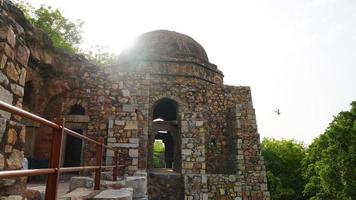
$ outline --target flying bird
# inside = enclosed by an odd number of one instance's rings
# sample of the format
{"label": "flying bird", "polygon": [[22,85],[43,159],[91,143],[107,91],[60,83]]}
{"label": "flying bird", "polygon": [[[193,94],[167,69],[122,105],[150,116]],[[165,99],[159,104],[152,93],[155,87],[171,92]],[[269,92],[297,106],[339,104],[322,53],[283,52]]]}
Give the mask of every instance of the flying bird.
{"label": "flying bird", "polygon": [[278,114],[276,115],[280,115],[281,114],[279,109],[278,109],[274,111]]}

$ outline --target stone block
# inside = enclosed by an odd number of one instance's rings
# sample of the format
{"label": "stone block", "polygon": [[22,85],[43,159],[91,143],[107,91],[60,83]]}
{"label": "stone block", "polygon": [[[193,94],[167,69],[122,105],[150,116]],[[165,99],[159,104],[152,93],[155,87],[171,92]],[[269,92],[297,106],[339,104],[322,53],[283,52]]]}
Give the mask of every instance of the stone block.
{"label": "stone block", "polygon": [[22,68],[20,74],[19,83],[21,86],[25,86],[26,74],[26,69],[24,68]]}
{"label": "stone block", "polygon": [[130,96],[130,92],[128,90],[124,89],[122,90],[122,94],[125,98],[126,97]]}
{"label": "stone block", "polygon": [[138,144],[138,138],[130,138],[129,141],[131,144]]}
{"label": "stone block", "polygon": [[20,169],[22,168],[22,164],[24,156],[24,152],[16,149],[12,149],[12,151],[8,159],[6,159],[6,161],[8,169]]}
{"label": "stone block", "polygon": [[139,155],[138,150],[139,149],[130,149],[129,151],[129,155],[131,158],[134,157],[138,157],[138,153]]}
{"label": "stone block", "polygon": [[15,129],[11,128],[9,128],[7,134],[7,144],[15,145],[14,144],[16,143],[17,139],[17,133]]}
{"label": "stone block", "polygon": [[122,107],[123,112],[135,112],[135,107],[133,105],[129,104],[123,104]]}
{"label": "stone block", "polygon": [[127,121],[125,126],[124,129],[129,130],[134,130],[138,129],[138,122],[136,121]]}
{"label": "stone block", "polygon": [[61,199],[74,200],[89,199],[92,195],[94,191],[92,189],[84,188],[78,188],[68,193],[61,197],[59,198]]}
{"label": "stone block", "polygon": [[3,170],[5,165],[5,161],[4,156],[3,154],[0,154],[0,170]]}
{"label": "stone block", "polygon": [[6,119],[4,118],[0,118],[0,140],[1,142],[6,129]]}
{"label": "stone block", "polygon": [[192,154],[192,150],[190,149],[182,149],[182,154],[185,155],[191,155]]}
{"label": "stone block", "polygon": [[46,186],[39,186],[35,187],[28,187],[25,192],[24,195],[28,200],[45,200],[45,194]]}
{"label": "stone block", "polygon": [[68,122],[83,123],[85,123],[89,122],[90,119],[89,116],[85,115],[65,115],[65,121]]}
{"label": "stone block", "polygon": [[115,120],[114,124],[115,122],[115,125],[121,126],[124,126],[125,125],[125,121],[121,120]]}
{"label": "stone block", "polygon": [[133,189],[131,188],[123,188],[118,190],[112,189],[105,190],[96,195],[91,199],[95,200],[132,200],[133,198]]}
{"label": "stone block", "polygon": [[92,178],[86,177],[73,177],[70,179],[69,190],[70,192],[78,188],[93,188],[94,184],[94,180]]}
{"label": "stone block", "polygon": [[111,129],[113,128],[114,120],[109,120],[108,123],[108,128]]}
{"label": "stone block", "polygon": [[23,200],[23,197],[20,195],[10,195],[8,196],[4,196],[0,197],[0,200]]}
{"label": "stone block", "polygon": [[16,52],[16,60],[21,64],[24,66],[27,66],[28,60],[29,59],[30,51],[26,46],[20,45],[19,45]]}
{"label": "stone block", "polygon": [[12,83],[11,84],[11,88],[12,92],[18,96],[19,97],[23,97],[24,93],[24,88],[22,86]]}
{"label": "stone block", "polygon": [[116,143],[116,138],[110,137],[111,138],[107,138],[107,142],[110,143]]}
{"label": "stone block", "polygon": [[9,80],[8,80],[7,76],[5,76],[0,70],[0,84],[6,85],[5,86],[9,84]]}
{"label": "stone block", "polygon": [[11,57],[9,58],[14,59],[14,52],[10,46],[6,43],[4,42],[0,42],[0,52],[4,52],[6,56]]}
{"label": "stone block", "polygon": [[[13,94],[11,93],[7,90],[1,86],[0,87],[0,99],[5,102],[11,104],[12,104],[13,100]],[[7,119],[10,119],[11,114],[2,110],[0,110],[0,115]]]}
{"label": "stone block", "polygon": [[14,32],[10,27],[6,26],[2,26],[0,29],[0,38],[3,39],[7,40],[8,43],[13,47],[15,47],[16,41],[16,36]]}
{"label": "stone block", "polygon": [[20,77],[19,78],[19,74],[15,66],[12,62],[8,62],[6,68],[6,75],[12,80],[16,82],[18,81]]}

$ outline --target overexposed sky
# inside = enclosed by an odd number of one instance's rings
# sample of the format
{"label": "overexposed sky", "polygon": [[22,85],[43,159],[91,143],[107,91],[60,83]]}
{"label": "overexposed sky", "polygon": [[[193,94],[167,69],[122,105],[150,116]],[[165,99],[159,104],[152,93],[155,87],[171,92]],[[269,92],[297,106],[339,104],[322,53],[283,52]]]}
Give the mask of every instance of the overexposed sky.
{"label": "overexposed sky", "polygon": [[[143,1],[131,0],[124,1],[112,0],[91,1],[85,0],[29,0],[33,5],[46,4],[58,8],[68,17],[72,19],[82,19],[85,23],[83,49],[95,45],[105,45],[113,52],[118,53],[136,37],[145,32],[160,29],[168,29],[191,36],[205,48],[211,62],[217,65],[219,69],[223,71],[225,76],[225,84],[232,85],[247,85],[251,86],[259,131],[262,137],[268,137],[294,139],[302,141],[308,144],[316,137],[323,132],[336,114],[342,110],[348,110],[350,102],[356,99],[356,0],[280,0],[198,1],[181,0],[177,1],[159,0]],[[280,109],[281,115],[274,113],[275,109]]]}

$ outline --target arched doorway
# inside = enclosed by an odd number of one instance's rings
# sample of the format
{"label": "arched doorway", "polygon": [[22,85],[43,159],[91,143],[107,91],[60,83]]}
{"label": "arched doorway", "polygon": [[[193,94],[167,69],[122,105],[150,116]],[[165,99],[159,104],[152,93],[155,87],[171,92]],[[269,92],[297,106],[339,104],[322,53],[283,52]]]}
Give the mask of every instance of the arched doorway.
{"label": "arched doorway", "polygon": [[179,173],[181,168],[180,147],[180,134],[179,136],[177,117],[178,107],[177,103],[173,100],[168,98],[163,98],[155,103],[153,108],[152,117],[152,124],[151,129],[149,150],[150,154],[149,167],[152,169],[164,169],[174,171]]}
{"label": "arched doorway", "polygon": [[175,199],[180,200],[184,199],[184,179],[181,173],[181,137],[179,133],[178,112],[179,110],[177,102],[168,98],[164,98],[155,102],[151,111],[151,119],[149,133],[149,150],[148,148],[149,155],[148,166],[149,170],[148,177],[148,193],[149,199],[157,200],[162,199]]}

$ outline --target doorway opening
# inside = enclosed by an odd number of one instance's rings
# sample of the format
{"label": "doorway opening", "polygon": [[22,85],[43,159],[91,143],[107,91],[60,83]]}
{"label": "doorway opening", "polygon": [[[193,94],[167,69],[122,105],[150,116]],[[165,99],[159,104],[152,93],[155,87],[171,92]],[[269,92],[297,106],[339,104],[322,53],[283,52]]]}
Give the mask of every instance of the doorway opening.
{"label": "doorway opening", "polygon": [[159,131],[155,136],[154,147],[153,151],[154,155],[154,168],[173,168],[174,149],[173,138],[169,132],[165,131]]}
{"label": "doorway opening", "polygon": [[[82,149],[82,140],[79,139],[70,135],[66,135],[65,150],[63,167],[76,167],[81,165]],[[81,106],[77,104],[72,106],[71,106],[70,110],[69,115],[85,115],[85,109]],[[83,129],[71,129],[79,134],[83,134]]]}
{"label": "doorway opening", "polygon": [[177,114],[177,103],[171,99],[165,98],[158,101],[155,105],[153,109],[153,115],[152,128],[151,126],[152,133],[150,137],[150,144],[151,160],[150,164],[151,168],[158,169],[165,169],[173,171],[180,171],[180,137],[178,133]]}

